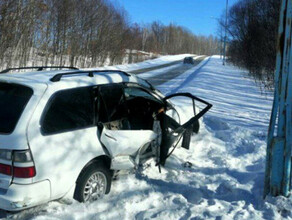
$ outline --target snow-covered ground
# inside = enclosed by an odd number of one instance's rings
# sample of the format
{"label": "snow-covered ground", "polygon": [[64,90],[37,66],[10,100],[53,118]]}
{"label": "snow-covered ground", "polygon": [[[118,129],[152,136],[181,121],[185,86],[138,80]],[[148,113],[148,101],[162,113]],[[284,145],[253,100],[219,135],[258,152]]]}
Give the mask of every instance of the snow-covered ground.
{"label": "snow-covered ground", "polygon": [[[191,56],[196,56],[196,58],[202,57],[192,54],[181,54],[179,55],[172,55],[162,56],[158,58],[144,61],[142,62],[131,64],[125,64],[113,66],[107,66],[99,68],[101,69],[114,69],[126,71],[132,71],[136,70],[141,69],[152,67],[166,64],[170,62],[173,62],[182,60],[186,57]],[[86,70],[93,69],[98,69],[96,68],[90,68]]]}
{"label": "snow-covered ground", "polygon": [[[273,219],[292,218],[292,206],[290,201],[281,197],[263,199],[263,188],[267,129],[272,103],[272,94],[268,92],[262,93],[253,80],[247,77],[247,73],[230,65],[223,66],[219,57],[215,56],[205,59],[200,65],[189,70],[180,76],[160,86],[159,89],[166,94],[176,92],[189,92],[208,101],[213,104],[213,108],[205,115],[198,135],[193,135],[190,151],[180,148],[176,149],[174,153],[168,160],[160,174],[153,160],[137,171],[113,181],[111,192],[101,200],[88,204],[81,204],[67,198],[21,212],[13,217],[41,219]],[[188,167],[182,166],[188,161],[193,165]],[[143,77],[149,77],[149,73]],[[187,111],[193,111],[190,107]]]}

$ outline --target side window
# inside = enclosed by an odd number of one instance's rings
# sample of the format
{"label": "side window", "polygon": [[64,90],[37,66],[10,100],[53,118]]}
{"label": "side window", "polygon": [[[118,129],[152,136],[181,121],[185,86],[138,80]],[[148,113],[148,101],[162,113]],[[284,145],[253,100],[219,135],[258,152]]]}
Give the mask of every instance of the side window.
{"label": "side window", "polygon": [[126,100],[130,100],[137,97],[142,97],[156,102],[163,103],[158,99],[154,97],[154,96],[142,89],[134,87],[127,87],[129,88],[125,88],[124,91],[126,99]]}
{"label": "side window", "polygon": [[126,98],[126,102],[129,112],[129,122],[131,126],[131,129],[136,130],[144,129],[151,130],[153,129],[153,114],[157,112],[160,109],[164,107],[164,106],[163,102],[142,88],[136,87],[129,87],[124,89],[125,96]]}
{"label": "side window", "polygon": [[16,126],[20,117],[21,117],[23,110],[33,94],[33,90],[27,87],[20,85],[9,83],[0,83],[0,133],[8,134],[12,133]]}
{"label": "side window", "polygon": [[123,90],[123,85],[112,84],[110,85],[99,86],[100,101],[99,110],[98,108],[99,116],[99,121],[104,122],[106,122],[118,120],[124,117],[126,117],[127,113],[126,107],[125,104]]}
{"label": "side window", "polygon": [[58,92],[54,95],[47,105],[41,121],[42,132],[47,135],[50,134],[59,133],[67,131],[79,129],[95,125],[94,124],[94,105],[92,93],[92,88],[85,88],[71,89]]}

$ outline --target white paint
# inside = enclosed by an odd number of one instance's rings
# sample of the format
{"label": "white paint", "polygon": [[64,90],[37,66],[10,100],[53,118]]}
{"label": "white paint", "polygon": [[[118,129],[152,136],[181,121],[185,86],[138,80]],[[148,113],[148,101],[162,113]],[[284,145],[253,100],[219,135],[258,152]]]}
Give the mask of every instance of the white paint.
{"label": "white paint", "polygon": [[149,143],[154,140],[157,136],[153,131],[149,130],[109,130],[105,128],[104,128],[101,135],[101,141],[107,148],[112,156],[115,157],[121,155],[134,155],[141,148],[146,144]]}

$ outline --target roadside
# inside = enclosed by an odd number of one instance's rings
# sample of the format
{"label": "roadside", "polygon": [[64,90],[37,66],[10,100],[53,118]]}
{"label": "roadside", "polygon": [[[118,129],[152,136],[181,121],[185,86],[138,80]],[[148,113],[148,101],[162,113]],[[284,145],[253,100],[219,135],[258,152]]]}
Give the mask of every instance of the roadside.
{"label": "roadside", "polygon": [[[147,71],[148,68],[151,68],[152,70],[162,68],[164,68],[159,66],[167,65],[165,66],[167,67],[169,63],[178,62],[182,62],[185,57],[192,56],[196,56],[197,58],[197,55],[193,54],[182,54],[178,55],[170,55],[162,56],[158,58],[154,59],[146,60],[142,62],[126,64],[124,64],[112,66],[96,67],[92,68],[85,68],[82,70],[92,70],[97,69],[101,70],[105,69],[107,70],[111,70],[115,69],[116,70],[120,70],[128,72],[138,71],[144,69],[143,71]],[[174,65],[176,64],[172,64],[170,65]]]}

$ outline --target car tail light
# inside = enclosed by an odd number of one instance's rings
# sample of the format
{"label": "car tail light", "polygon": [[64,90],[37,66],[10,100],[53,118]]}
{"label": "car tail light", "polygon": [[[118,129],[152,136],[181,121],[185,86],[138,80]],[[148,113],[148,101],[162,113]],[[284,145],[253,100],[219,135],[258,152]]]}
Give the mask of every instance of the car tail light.
{"label": "car tail light", "polygon": [[13,167],[13,176],[19,178],[31,178],[35,176],[36,174],[35,167],[33,166],[31,167]]}
{"label": "car tail light", "polygon": [[35,176],[36,172],[32,157],[30,150],[19,150],[21,151],[14,150],[16,151],[6,150],[0,149],[0,159],[4,161],[6,161],[11,164],[13,165],[11,165],[0,163],[0,173],[18,178],[31,178]]}
{"label": "car tail light", "polygon": [[10,165],[2,164],[0,164],[0,173],[11,176],[12,174],[12,169]]}

